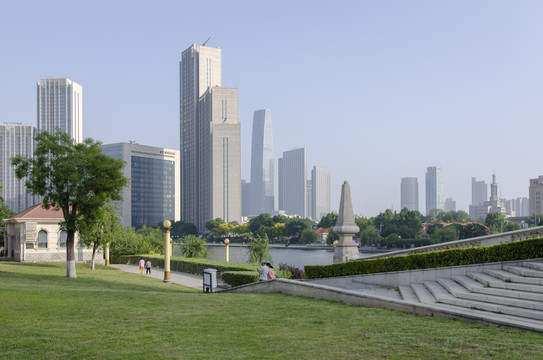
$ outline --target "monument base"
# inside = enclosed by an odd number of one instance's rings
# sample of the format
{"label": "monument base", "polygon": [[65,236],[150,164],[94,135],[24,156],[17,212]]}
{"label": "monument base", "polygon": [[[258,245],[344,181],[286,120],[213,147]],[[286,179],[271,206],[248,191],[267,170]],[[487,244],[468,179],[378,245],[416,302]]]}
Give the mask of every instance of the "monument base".
{"label": "monument base", "polygon": [[360,259],[359,249],[356,243],[353,242],[352,244],[337,244],[334,250],[333,263],[342,263],[351,260]]}

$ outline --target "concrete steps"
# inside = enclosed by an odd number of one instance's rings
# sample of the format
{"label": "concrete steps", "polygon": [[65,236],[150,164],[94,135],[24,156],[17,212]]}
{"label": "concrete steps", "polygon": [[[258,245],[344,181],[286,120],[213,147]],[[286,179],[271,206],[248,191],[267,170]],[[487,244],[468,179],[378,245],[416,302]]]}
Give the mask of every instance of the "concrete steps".
{"label": "concrete steps", "polygon": [[485,269],[481,272],[477,271],[468,272],[464,275],[453,275],[419,283],[413,283],[409,286],[400,286],[399,291],[404,301],[411,303],[430,304],[467,317],[474,317],[483,318],[490,322],[510,324],[516,326],[523,324],[538,328],[543,327],[543,262],[526,262],[516,266],[505,266],[501,269]]}

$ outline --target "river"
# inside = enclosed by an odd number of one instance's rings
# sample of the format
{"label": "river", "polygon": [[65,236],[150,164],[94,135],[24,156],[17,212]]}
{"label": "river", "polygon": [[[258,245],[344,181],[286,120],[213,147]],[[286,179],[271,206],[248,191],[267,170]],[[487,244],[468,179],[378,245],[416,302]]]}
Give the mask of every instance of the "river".
{"label": "river", "polygon": [[[299,249],[286,247],[270,248],[270,253],[274,266],[278,266],[283,263],[303,269],[304,265],[325,265],[333,263],[333,250],[317,249]],[[247,263],[249,258],[248,249],[245,247],[230,246],[230,262]],[[212,260],[225,261],[225,246],[207,246],[210,253],[208,258]],[[361,258],[373,255],[376,253],[368,253],[360,252]],[[174,256],[179,256],[179,249],[174,246]]]}

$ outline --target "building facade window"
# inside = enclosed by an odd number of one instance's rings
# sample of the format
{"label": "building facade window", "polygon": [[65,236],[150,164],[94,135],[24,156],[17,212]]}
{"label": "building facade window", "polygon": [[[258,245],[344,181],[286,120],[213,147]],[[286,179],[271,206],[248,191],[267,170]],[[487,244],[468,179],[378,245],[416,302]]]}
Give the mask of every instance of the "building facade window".
{"label": "building facade window", "polygon": [[47,248],[47,233],[45,230],[41,230],[38,234],[38,248]]}
{"label": "building facade window", "polygon": [[67,232],[65,231],[61,231],[60,235],[59,246],[64,248],[65,247],[66,247],[67,236]]}

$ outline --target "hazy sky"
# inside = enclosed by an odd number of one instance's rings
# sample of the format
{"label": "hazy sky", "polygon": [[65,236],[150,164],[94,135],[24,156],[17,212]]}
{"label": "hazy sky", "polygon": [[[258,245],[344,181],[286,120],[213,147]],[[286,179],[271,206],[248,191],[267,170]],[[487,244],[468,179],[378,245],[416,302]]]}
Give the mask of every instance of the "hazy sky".
{"label": "hazy sky", "polygon": [[268,107],[272,113],[276,159],[286,150],[306,146],[308,157],[308,173],[314,164],[330,168],[332,176],[332,208],[337,211],[341,182],[350,181],[355,213],[372,216],[391,207],[399,211],[401,177],[418,177],[421,213],[425,211],[425,171],[429,165],[443,168],[445,196],[457,200],[457,208],[467,210],[471,199],[471,176],[489,183],[496,172],[501,195],[506,198],[528,196],[529,179],[543,174],[542,148],[543,138],[543,1],[336,1],[332,2],[298,1],[4,1],[0,5],[0,121],[36,125],[36,82],[43,77],[67,77],[83,85],[84,136],[110,143],[133,140],[141,144],[179,149],[179,63],[181,52],[193,43],[201,44],[211,35],[207,45],[223,49],[223,86],[239,88],[240,120],[242,124],[242,178],[250,179],[250,148],[253,111]]}

